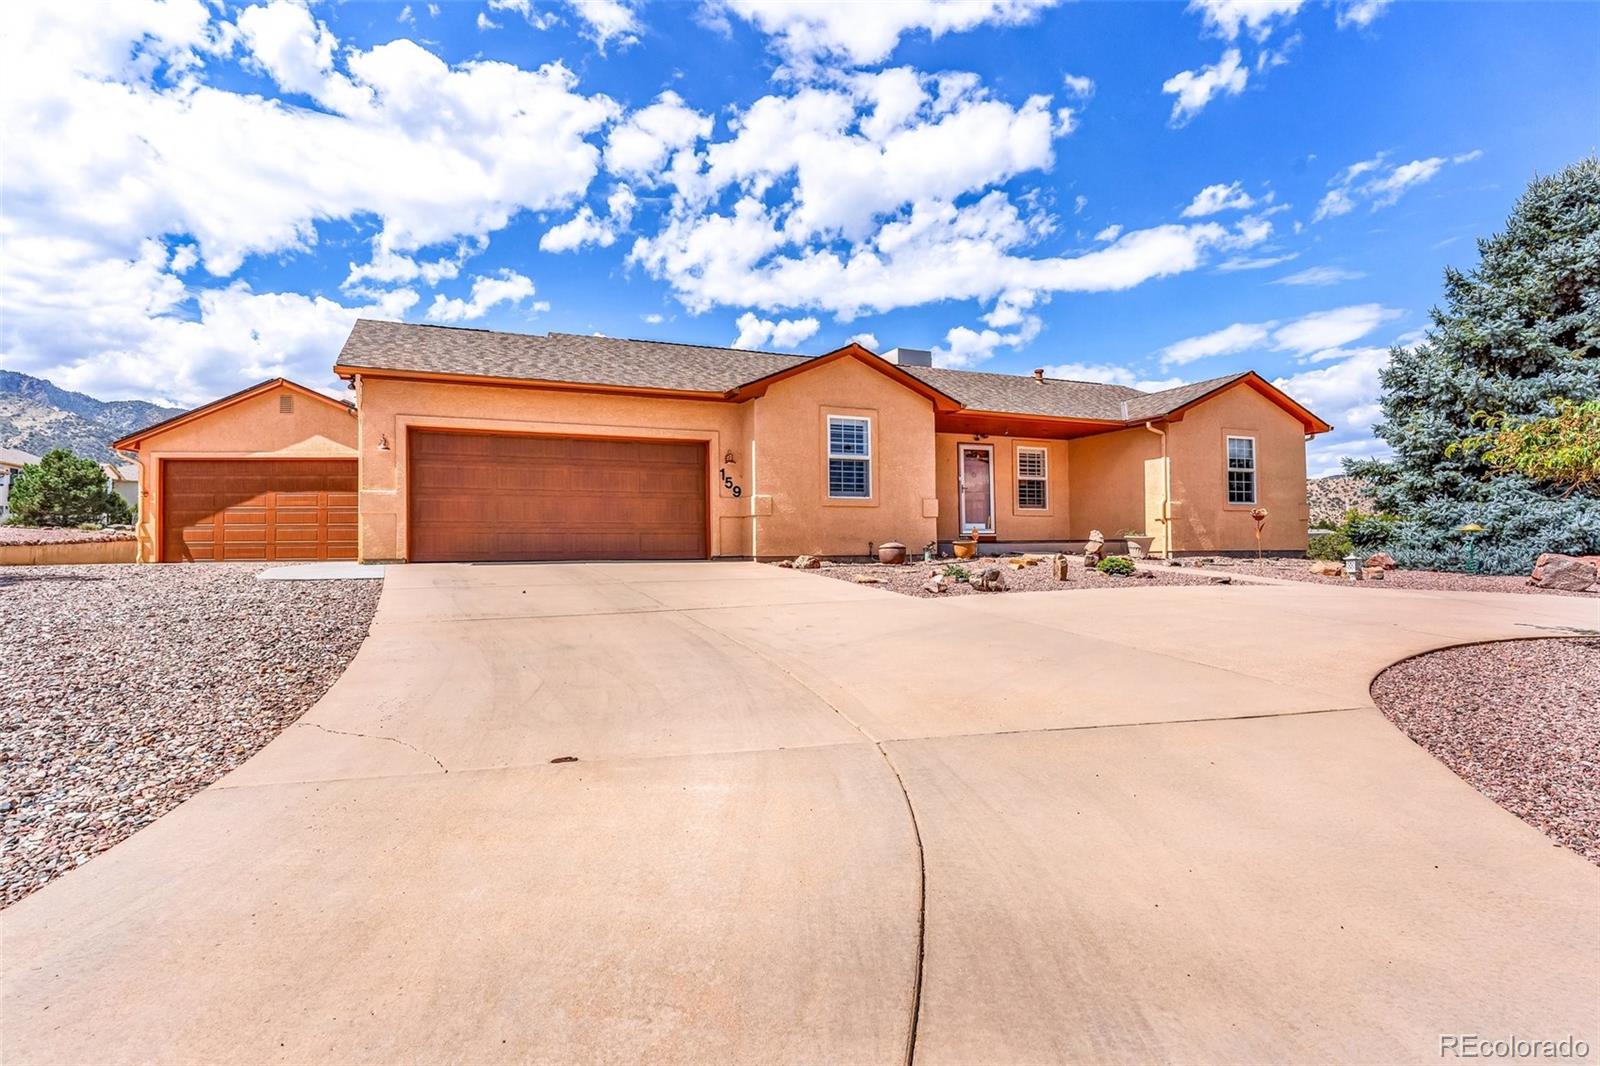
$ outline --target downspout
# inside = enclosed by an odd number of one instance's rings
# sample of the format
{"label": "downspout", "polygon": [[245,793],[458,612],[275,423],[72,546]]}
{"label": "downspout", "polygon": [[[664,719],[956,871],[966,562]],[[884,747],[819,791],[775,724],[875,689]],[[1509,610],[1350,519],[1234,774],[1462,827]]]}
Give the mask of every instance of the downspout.
{"label": "downspout", "polygon": [[1163,479],[1162,517],[1163,529],[1163,557],[1169,560],[1174,557],[1173,528],[1170,507],[1171,488],[1170,483],[1170,463],[1167,450],[1167,434],[1165,430],[1155,428],[1151,420],[1143,423],[1146,430],[1160,436]]}

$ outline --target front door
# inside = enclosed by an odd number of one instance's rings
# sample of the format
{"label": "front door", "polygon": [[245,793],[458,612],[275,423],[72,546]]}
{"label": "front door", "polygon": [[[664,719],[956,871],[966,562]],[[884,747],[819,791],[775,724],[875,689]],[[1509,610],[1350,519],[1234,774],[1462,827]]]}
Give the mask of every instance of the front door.
{"label": "front door", "polygon": [[983,444],[964,444],[959,446],[959,462],[960,528],[963,535],[977,532],[994,533],[994,509],[993,446]]}

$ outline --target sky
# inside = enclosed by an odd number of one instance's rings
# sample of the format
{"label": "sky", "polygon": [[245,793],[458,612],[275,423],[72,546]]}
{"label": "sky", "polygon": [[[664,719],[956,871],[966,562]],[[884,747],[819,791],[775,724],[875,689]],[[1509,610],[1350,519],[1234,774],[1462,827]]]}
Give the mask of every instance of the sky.
{"label": "sky", "polygon": [[356,316],[535,333],[597,333],[820,355],[847,342],[932,349],[937,365],[1112,382],[1152,389],[1254,368],[1337,427],[1308,447],[1311,474],[1337,473],[1341,457],[1384,454],[1371,432],[1388,346],[1418,341],[1447,266],[1471,267],[1477,238],[1497,231],[1526,182],[1595,152],[1600,136],[1600,4],[1200,0],[1185,4],[991,0],[870,3],[824,0],[488,0],[402,4],[121,0],[112,4],[25,0],[0,15],[0,364],[99,397],[196,405],[274,375],[335,391],[330,367]]}

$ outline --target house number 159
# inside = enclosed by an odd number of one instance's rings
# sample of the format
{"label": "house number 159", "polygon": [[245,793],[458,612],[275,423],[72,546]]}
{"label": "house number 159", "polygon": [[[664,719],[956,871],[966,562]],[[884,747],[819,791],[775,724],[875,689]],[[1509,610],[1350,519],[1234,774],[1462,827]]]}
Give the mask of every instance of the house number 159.
{"label": "house number 159", "polygon": [[737,498],[742,497],[742,487],[734,483],[733,479],[728,474],[724,467],[719,472],[724,485],[731,493],[733,497]]}

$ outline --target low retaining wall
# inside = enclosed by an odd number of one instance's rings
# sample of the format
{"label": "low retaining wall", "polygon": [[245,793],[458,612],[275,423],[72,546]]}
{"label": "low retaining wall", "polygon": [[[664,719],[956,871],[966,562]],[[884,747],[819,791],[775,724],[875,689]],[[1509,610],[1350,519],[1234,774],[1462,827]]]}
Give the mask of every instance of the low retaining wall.
{"label": "low retaining wall", "polygon": [[136,561],[137,540],[126,540],[24,545],[0,545],[0,565],[63,565],[117,563],[131,563]]}

